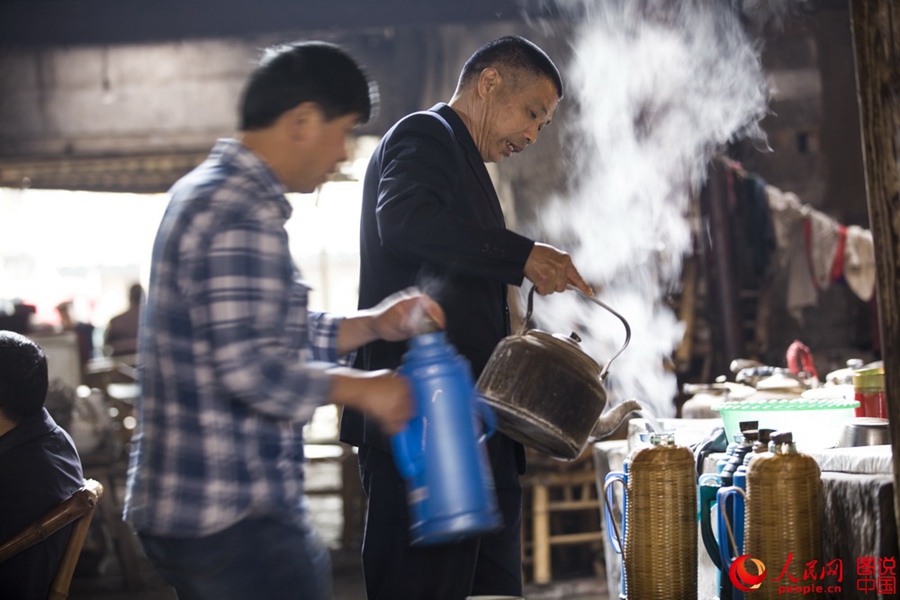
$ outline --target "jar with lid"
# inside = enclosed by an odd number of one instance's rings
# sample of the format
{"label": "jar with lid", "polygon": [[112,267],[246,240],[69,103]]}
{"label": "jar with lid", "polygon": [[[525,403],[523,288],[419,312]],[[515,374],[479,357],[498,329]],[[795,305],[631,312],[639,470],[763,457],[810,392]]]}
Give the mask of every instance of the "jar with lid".
{"label": "jar with lid", "polygon": [[884,366],[868,368],[853,371],[853,382],[855,398],[861,405],[855,409],[855,417],[865,417],[888,418],[884,378]]}

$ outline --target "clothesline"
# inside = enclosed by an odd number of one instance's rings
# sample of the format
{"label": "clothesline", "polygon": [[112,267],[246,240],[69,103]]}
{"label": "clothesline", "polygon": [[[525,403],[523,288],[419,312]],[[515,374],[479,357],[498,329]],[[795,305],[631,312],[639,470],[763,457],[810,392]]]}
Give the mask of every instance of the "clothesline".
{"label": "clothesline", "polygon": [[[745,171],[740,164],[724,157],[719,158],[732,175],[742,180],[754,180],[764,196],[772,230],[778,266],[787,271],[787,312],[799,322],[803,323],[803,309],[817,305],[819,292],[826,290],[833,283],[844,283],[861,300],[868,302],[873,296],[876,277],[873,238],[870,230],[856,225],[845,225],[828,215],[802,202],[795,193],[782,190],[767,183],[757,175]],[[765,232],[759,230],[758,235],[765,237]]]}

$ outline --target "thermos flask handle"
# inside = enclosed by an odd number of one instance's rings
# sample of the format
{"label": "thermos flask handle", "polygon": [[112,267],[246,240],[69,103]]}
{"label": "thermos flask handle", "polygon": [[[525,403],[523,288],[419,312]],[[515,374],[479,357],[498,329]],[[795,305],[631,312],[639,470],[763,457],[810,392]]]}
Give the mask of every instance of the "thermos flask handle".
{"label": "thermos flask handle", "polygon": [[493,410],[481,394],[473,394],[473,401],[474,409],[480,414],[481,420],[484,425],[484,429],[483,433],[479,439],[479,443],[483,443],[495,433],[497,429],[497,418]]}
{"label": "thermos flask handle", "polygon": [[722,565],[718,543],[712,528],[711,517],[712,506],[717,503],[717,493],[721,484],[720,475],[707,473],[701,476],[698,481],[699,489],[699,512],[702,540],[707,553],[717,569],[722,570]]}
{"label": "thermos flask handle", "polygon": [[[410,449],[416,444],[412,437],[414,431],[421,433],[422,428],[414,426],[422,420],[418,406],[416,406],[416,414],[409,420],[405,429],[390,438],[395,463],[400,473],[406,480],[416,476],[420,470],[416,468],[416,463],[421,463],[421,460],[415,460]],[[412,384],[410,371],[406,364],[402,364],[396,372],[406,378],[408,382]],[[421,447],[421,438],[419,443]]]}
{"label": "thermos flask handle", "polygon": [[[611,541],[613,549],[617,554],[622,554],[622,550],[624,545],[617,522],[612,515],[612,506],[613,502],[612,495],[612,484],[617,482],[625,486],[627,485],[627,475],[623,472],[610,472],[606,477],[604,482],[605,512],[605,517],[607,528],[607,534]],[[623,504],[626,499],[625,496],[627,492],[623,490]]]}
{"label": "thermos flask handle", "polygon": [[[739,557],[742,549],[738,548],[734,539],[732,523],[729,518],[728,501],[731,500],[736,503],[739,501],[744,502],[746,496],[744,490],[736,486],[729,486],[719,490],[717,494],[717,500],[719,509],[718,520],[720,533],[718,543],[722,566],[721,569],[724,572],[730,569],[733,561]],[[731,543],[731,548],[729,548],[729,540]],[[740,495],[740,500],[735,496]],[[731,554],[732,549],[734,553],[733,557]]]}
{"label": "thermos flask handle", "polygon": [[396,465],[401,475],[406,479],[414,478],[417,474],[416,461],[412,458],[412,454],[409,449],[411,444],[410,435],[411,437],[411,425],[413,421],[419,418],[415,416],[405,430],[391,436],[391,444]]}

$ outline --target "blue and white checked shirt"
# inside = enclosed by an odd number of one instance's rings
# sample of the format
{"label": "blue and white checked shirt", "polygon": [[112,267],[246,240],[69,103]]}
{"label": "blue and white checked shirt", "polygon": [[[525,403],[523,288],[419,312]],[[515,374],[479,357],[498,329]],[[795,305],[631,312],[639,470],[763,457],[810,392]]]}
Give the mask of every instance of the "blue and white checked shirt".
{"label": "blue and white checked shirt", "polygon": [[170,200],[155,241],[147,303],[143,307],[140,335],[141,397],[138,406],[138,425],[128,475],[124,517],[139,531],[157,535],[188,537],[208,535],[225,529],[248,515],[272,514],[301,519],[305,510],[302,425],[325,399],[331,386],[323,370],[338,361],[336,340],[339,318],[307,311],[307,290],[290,256],[285,224],[291,213],[283,185],[256,155],[234,140],[219,140],[207,160],[173,186]]}

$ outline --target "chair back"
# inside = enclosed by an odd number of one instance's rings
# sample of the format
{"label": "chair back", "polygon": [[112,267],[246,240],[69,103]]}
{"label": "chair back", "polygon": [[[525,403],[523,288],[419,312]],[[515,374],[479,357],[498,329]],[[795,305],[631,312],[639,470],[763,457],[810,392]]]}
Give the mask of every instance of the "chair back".
{"label": "chair back", "polygon": [[87,479],[82,487],[65,500],[9,539],[0,544],[0,563],[21,551],[46,539],[64,527],[74,522],[67,546],[50,588],[48,600],[63,600],[67,598],[73,574],[87,535],[96,506],[103,494],[103,486],[95,480]]}

